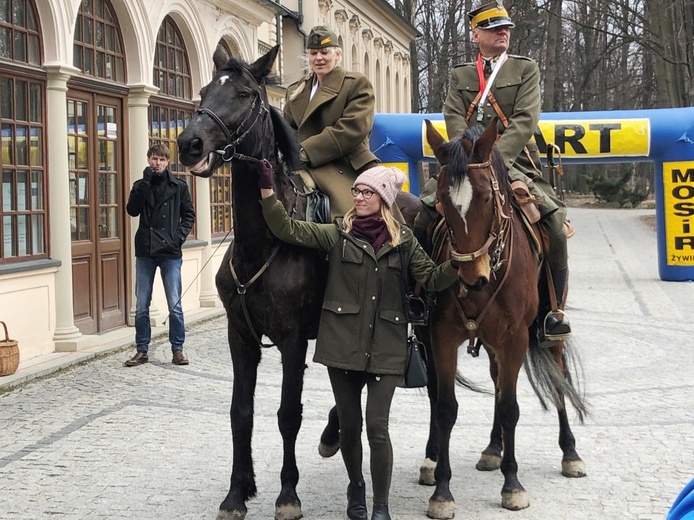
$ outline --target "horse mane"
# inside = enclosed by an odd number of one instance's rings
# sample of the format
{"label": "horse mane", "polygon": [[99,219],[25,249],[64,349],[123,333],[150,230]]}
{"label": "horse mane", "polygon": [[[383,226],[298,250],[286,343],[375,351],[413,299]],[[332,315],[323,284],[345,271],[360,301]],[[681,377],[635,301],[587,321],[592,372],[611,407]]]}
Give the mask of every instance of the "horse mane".
{"label": "horse mane", "polygon": [[[451,180],[451,188],[458,188],[462,183],[467,175],[470,158],[475,157],[475,144],[477,140],[486,128],[480,124],[476,124],[467,128],[461,136],[452,140],[444,145],[449,154],[449,160],[447,166],[448,175]],[[500,190],[502,194],[508,196],[507,200],[512,200],[508,171],[501,154],[495,145],[492,150],[491,163],[500,181]],[[469,159],[463,144],[463,139],[472,143],[472,149]]]}
{"label": "horse mane", "polygon": [[270,113],[274,129],[276,143],[282,155],[283,160],[290,172],[299,169],[300,165],[299,155],[300,147],[298,139],[295,131],[288,123],[281,112],[277,108],[270,106]]}

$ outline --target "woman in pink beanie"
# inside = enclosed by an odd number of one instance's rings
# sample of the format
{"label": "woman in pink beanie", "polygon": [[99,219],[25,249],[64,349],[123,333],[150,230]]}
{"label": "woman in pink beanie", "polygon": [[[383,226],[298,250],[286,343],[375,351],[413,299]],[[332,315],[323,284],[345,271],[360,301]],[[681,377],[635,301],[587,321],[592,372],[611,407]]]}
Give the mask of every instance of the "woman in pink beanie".
{"label": "woman in pink beanie", "polygon": [[368,520],[362,465],[362,420],[361,395],[363,387],[367,386],[366,429],[370,447],[373,490],[372,520],[390,520],[388,501],[393,461],[388,425],[393,394],[404,373],[407,355],[406,345],[407,325],[401,284],[402,270],[407,268],[411,277],[430,291],[443,291],[458,280],[456,267],[450,262],[436,266],[423,250],[408,227],[400,224],[393,215],[392,207],[406,177],[399,169],[375,166],[359,174],[352,187],[353,207],[342,217],[327,225],[291,219],[273,192],[273,170],[260,168],[259,183],[264,218],[273,234],[290,244],[319,249],[328,254],[329,271],[313,361],[327,366],[336,404],[340,425],[339,445],[349,478],[347,516],[351,519]]}

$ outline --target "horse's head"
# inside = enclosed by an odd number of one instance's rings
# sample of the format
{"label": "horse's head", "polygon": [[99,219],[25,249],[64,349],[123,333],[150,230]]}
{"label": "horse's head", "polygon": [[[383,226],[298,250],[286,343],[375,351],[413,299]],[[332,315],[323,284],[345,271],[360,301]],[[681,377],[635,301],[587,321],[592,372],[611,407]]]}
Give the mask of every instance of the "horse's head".
{"label": "horse's head", "polygon": [[177,139],[180,161],[196,176],[209,177],[222,162],[230,160],[238,153],[263,159],[262,143],[268,141],[259,137],[267,137],[267,132],[271,131],[271,126],[268,122],[269,109],[265,89],[265,83],[279,50],[279,46],[275,46],[266,54],[250,65],[229,56],[223,47],[218,46],[213,58],[214,65],[217,71],[211,82],[200,90],[201,102],[191,121]]}
{"label": "horse's head", "polygon": [[500,266],[498,238],[502,228],[502,221],[505,217],[503,205],[506,194],[506,171],[494,146],[498,136],[496,124],[492,123],[483,131],[480,124],[468,129],[463,135],[446,142],[431,123],[427,121],[427,139],[442,167],[437,183],[437,197],[442,206],[450,234],[451,246],[450,256],[459,262],[459,279],[467,289],[479,290],[488,284],[493,270]]}

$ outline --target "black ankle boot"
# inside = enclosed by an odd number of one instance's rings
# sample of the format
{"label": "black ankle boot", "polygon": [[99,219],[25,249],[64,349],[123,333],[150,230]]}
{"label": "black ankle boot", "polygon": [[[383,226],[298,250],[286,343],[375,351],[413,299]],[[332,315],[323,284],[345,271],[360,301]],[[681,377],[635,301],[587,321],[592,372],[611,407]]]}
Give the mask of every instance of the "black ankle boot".
{"label": "black ankle boot", "polygon": [[347,515],[350,520],[368,520],[368,512],[366,507],[365,484],[363,480],[357,483],[350,482],[347,489],[347,496],[348,502],[347,511]]}
{"label": "black ankle boot", "polygon": [[371,520],[391,520],[388,509],[388,503],[384,504],[374,503],[373,508],[372,517],[371,515]]}
{"label": "black ankle boot", "polygon": [[564,296],[568,275],[568,267],[561,269],[552,269],[552,277],[557,303],[559,308],[557,312],[547,312],[543,318],[543,325],[544,335],[546,339],[555,341],[567,338],[571,335],[571,328],[568,318],[562,309]]}

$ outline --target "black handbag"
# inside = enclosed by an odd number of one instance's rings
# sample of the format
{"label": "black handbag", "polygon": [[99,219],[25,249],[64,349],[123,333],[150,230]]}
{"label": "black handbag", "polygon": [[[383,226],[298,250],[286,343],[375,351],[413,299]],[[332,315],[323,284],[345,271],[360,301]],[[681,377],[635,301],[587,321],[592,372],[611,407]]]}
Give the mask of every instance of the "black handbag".
{"label": "black handbag", "polygon": [[407,349],[407,359],[405,367],[404,380],[401,387],[408,388],[418,388],[426,386],[428,382],[427,365],[425,346],[418,340],[414,331],[414,324],[422,325],[427,323],[428,315],[428,310],[424,300],[409,292],[407,280],[408,276],[407,271],[408,267],[405,261],[402,246],[398,246],[401,263],[401,289],[404,310],[408,324]]}
{"label": "black handbag", "polygon": [[408,356],[405,370],[403,388],[418,388],[427,386],[428,382],[427,366],[426,359],[425,346],[419,341],[414,333],[408,336],[407,342]]}

